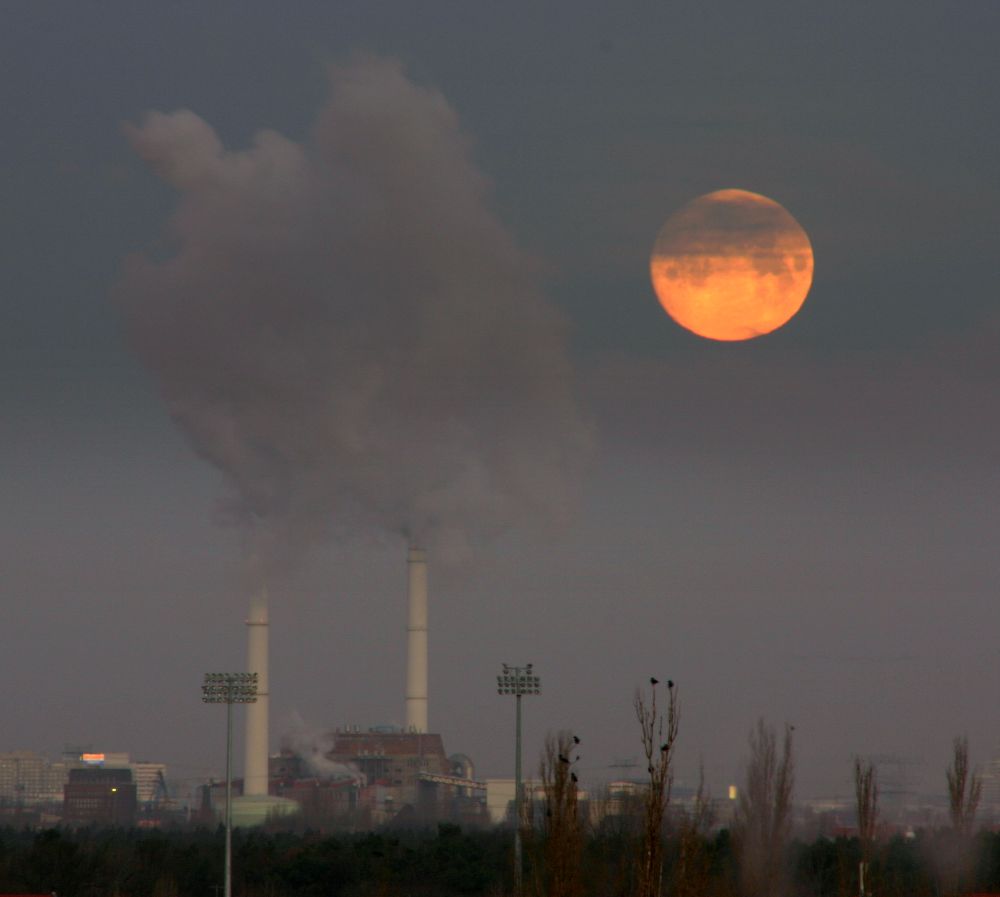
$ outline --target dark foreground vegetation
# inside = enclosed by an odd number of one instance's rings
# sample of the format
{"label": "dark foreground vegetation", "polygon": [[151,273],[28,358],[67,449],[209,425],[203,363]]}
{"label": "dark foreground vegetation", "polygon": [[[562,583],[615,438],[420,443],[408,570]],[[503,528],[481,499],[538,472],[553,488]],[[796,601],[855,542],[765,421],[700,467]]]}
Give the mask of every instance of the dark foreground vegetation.
{"label": "dark foreground vegetation", "polygon": [[[398,895],[503,895],[511,892],[511,833],[505,830],[464,832],[455,826],[443,825],[433,831],[337,835],[238,832],[234,841],[234,894],[241,897],[387,897]],[[221,831],[49,830],[39,832],[0,829],[0,893],[55,893],[67,897],[216,897],[222,877],[223,835]],[[961,884],[947,881],[954,854],[949,831],[889,840],[877,846],[872,861],[869,892],[876,897],[916,897],[951,893],[1000,892],[1000,835],[984,832],[975,837],[963,866],[969,870]],[[728,831],[706,837],[666,838],[662,894],[681,897],[738,897],[740,876]],[[857,839],[820,840],[807,844],[793,842],[787,854],[787,878],[776,889],[791,897],[847,897],[858,893],[857,870],[861,852]],[[581,897],[629,897],[635,893],[638,858],[634,838],[618,831],[585,836],[573,891]],[[546,876],[544,843],[528,843],[526,892],[538,896],[552,891]]]}

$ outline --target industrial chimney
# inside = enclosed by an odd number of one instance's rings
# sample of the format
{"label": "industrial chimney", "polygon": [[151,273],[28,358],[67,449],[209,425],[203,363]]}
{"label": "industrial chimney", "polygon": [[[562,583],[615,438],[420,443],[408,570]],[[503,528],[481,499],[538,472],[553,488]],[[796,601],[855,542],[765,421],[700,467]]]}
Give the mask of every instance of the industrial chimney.
{"label": "industrial chimney", "polygon": [[406,708],[406,727],[408,731],[423,733],[428,731],[428,626],[427,565],[424,551],[411,546],[408,553],[408,602]]}
{"label": "industrial chimney", "polygon": [[268,651],[268,597],[266,587],[261,587],[251,597],[249,617],[246,622],[248,639],[247,646],[247,671],[258,674],[258,701],[246,705],[246,726],[244,780],[243,796],[264,796],[268,795],[269,712]]}

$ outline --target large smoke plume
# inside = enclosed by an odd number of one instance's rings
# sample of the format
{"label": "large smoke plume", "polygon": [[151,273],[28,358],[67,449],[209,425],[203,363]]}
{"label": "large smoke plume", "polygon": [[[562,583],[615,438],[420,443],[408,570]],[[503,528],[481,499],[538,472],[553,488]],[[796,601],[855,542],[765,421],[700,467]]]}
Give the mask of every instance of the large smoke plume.
{"label": "large smoke plume", "polygon": [[277,537],[282,547],[307,544],[339,530],[378,527],[425,542],[453,546],[498,532],[521,516],[565,511],[587,453],[589,430],[574,399],[565,323],[539,290],[537,268],[488,209],[486,182],[473,163],[455,113],[439,93],[411,83],[394,61],[365,57],[333,70],[330,99],[302,145],[266,129],[243,151],[227,150],[212,127],[193,112],[151,113],[126,131],[131,144],[156,174],[181,192],[161,251],[129,257],[116,292],[134,344],[159,381],[171,414],[199,453],[224,472],[234,489],[227,510]]}

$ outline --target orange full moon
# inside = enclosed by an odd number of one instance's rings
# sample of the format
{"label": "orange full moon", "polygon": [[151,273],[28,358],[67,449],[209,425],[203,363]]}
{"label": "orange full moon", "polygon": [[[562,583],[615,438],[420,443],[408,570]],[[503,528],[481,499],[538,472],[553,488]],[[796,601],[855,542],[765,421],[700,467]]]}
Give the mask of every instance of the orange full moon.
{"label": "orange full moon", "polygon": [[658,233],[650,259],[651,282],[662,306],[679,325],[701,336],[719,341],[739,341],[761,336],[782,326],[799,311],[811,287],[813,272],[813,251],[806,233],[790,213],[778,203],[762,195],[737,189],[715,191],[694,199],[669,218]]}

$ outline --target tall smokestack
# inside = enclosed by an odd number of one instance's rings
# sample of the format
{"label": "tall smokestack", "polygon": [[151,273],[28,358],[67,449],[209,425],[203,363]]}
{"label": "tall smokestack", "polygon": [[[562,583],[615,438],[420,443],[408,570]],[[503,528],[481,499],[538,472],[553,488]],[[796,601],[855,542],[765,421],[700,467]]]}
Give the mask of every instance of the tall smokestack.
{"label": "tall smokestack", "polygon": [[258,693],[257,702],[246,705],[246,723],[244,785],[244,796],[266,796],[268,792],[269,711],[268,652],[268,597],[266,588],[262,587],[251,596],[249,617],[246,622],[248,639],[247,646],[247,671],[258,673]]}
{"label": "tall smokestack", "polygon": [[427,569],[425,552],[411,546],[408,553],[408,622],[406,704],[406,727],[408,731],[428,732],[428,624]]}

